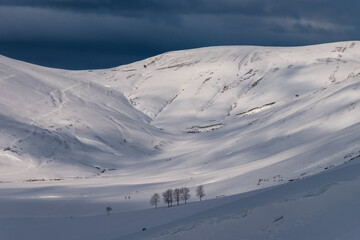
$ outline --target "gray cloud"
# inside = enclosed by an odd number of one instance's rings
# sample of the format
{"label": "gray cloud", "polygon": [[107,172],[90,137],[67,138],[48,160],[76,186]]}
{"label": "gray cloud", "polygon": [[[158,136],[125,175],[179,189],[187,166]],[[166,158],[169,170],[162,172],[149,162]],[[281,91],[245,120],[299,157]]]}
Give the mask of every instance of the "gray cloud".
{"label": "gray cloud", "polygon": [[[33,62],[52,66],[72,68],[81,68],[89,62],[89,67],[99,67],[114,66],[160,53],[166,51],[214,45],[301,45],[344,40],[353,40],[359,38],[359,19],[356,12],[357,8],[360,4],[353,0],[335,1],[311,0],[224,0],[220,1],[210,0],[124,0],[120,1],[110,0],[0,0],[0,53],[28,60],[30,55],[35,57]],[[70,64],[67,60],[71,53],[79,58],[80,63],[82,55],[85,63],[78,67]],[[52,62],[59,62],[49,64],[49,58],[45,61],[46,52],[56,52],[56,57]],[[102,55],[114,60],[111,64],[102,57],[95,57]],[[89,61],[89,54],[95,58]],[[38,51],[32,53],[32,48]]]}
{"label": "gray cloud", "polygon": [[360,4],[357,0],[330,1],[326,0],[295,0],[291,1],[285,0],[224,0],[220,1],[216,0],[123,0],[31,0],[0,0],[0,5],[7,6],[17,6],[38,7],[58,9],[64,9],[81,12],[91,11],[98,13],[111,13],[117,15],[132,13],[154,13],[162,15],[175,14],[237,14],[263,16],[285,16],[299,18],[303,16],[310,16],[320,18],[346,19],[351,20],[347,16],[355,14]]}

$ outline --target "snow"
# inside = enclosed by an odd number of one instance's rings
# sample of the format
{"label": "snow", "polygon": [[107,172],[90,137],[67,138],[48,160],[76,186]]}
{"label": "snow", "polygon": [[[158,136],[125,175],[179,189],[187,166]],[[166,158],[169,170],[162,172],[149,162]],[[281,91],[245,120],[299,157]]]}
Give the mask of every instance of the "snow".
{"label": "snow", "polygon": [[[360,139],[358,133],[360,129],[360,42],[340,42],[306,47],[282,48],[243,46],[213,47],[165,53],[139,62],[104,70],[73,71],[45,68],[0,56],[0,227],[0,239],[196,239],[353,239],[359,237],[360,209],[356,201],[359,196]],[[189,204],[168,208],[162,202],[159,209],[152,209],[149,203],[151,194],[178,187],[190,187],[192,196]],[[205,186],[206,200],[199,202],[195,196],[195,187],[201,184]],[[105,209],[108,205],[113,209],[108,217]]]}

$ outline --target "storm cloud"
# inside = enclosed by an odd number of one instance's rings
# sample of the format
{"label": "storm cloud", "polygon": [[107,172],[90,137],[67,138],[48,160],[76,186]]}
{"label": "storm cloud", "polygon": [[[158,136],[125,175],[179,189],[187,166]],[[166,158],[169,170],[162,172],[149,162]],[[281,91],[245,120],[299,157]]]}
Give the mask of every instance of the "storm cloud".
{"label": "storm cloud", "polygon": [[360,4],[353,0],[336,1],[314,0],[289,1],[285,0],[185,0],[181,1],[165,0],[127,0],[123,1],[103,0],[0,0],[0,54],[44,65],[71,69],[111,67],[138,60],[167,51],[218,45],[262,45],[285,46],[314,44],[337,41],[354,40],[359,38],[360,19],[356,12]]}

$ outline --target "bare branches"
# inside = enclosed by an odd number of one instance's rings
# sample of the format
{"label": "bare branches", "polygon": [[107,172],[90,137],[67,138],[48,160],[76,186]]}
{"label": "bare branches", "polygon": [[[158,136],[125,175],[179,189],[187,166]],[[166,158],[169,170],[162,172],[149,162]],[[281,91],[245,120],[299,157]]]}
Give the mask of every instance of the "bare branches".
{"label": "bare branches", "polygon": [[153,207],[154,205],[156,209],[157,207],[157,206],[160,201],[160,195],[157,193],[156,193],[151,197],[150,202]]}
{"label": "bare branches", "polygon": [[180,191],[181,199],[184,200],[185,204],[187,203],[187,200],[189,200],[191,196],[190,193],[190,189],[185,187],[181,188]]}
{"label": "bare branches", "polygon": [[200,199],[200,202],[204,196],[206,196],[205,192],[204,187],[203,185],[199,185],[196,189],[196,197],[197,195]]}
{"label": "bare branches", "polygon": [[173,192],[173,196],[174,200],[178,203],[176,204],[179,205],[179,203],[181,195],[180,189],[176,188]]}
{"label": "bare branches", "polygon": [[173,199],[173,190],[171,189],[170,189],[166,190],[166,191],[162,193],[163,200],[168,206],[169,207],[173,206],[172,205]]}

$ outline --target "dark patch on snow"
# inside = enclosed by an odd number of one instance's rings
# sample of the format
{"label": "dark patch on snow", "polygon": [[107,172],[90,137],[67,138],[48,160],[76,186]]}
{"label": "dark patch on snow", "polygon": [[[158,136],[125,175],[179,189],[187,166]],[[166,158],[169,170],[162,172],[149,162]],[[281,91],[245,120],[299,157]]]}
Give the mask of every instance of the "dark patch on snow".
{"label": "dark patch on snow", "polygon": [[258,181],[257,185],[260,185],[265,182],[273,182],[275,183],[284,182],[284,178],[280,175],[275,175],[277,176],[273,176],[272,178],[260,178]]}
{"label": "dark patch on snow", "polygon": [[192,62],[189,62],[181,63],[165,67],[155,69],[158,70],[171,69],[175,68],[175,71],[183,67],[190,66],[194,65],[200,62],[201,61],[196,61]]}
{"label": "dark patch on snow", "polygon": [[324,170],[327,170],[332,168],[336,166],[335,165],[331,165],[326,167],[325,166]]}
{"label": "dark patch on snow", "polygon": [[132,77],[136,75],[134,74],[130,74],[132,75],[129,75],[125,78],[128,79]]}
{"label": "dark patch on snow", "polygon": [[249,110],[245,112],[242,112],[235,115],[242,115],[251,113],[253,111],[262,109],[264,107],[270,106],[275,104],[277,102],[273,102],[271,103],[265,104],[259,107],[256,107]]}
{"label": "dark patch on snow", "polygon": [[356,159],[360,158],[360,151],[356,152],[353,152],[344,156],[345,161],[346,159],[345,163],[352,161]]}
{"label": "dark patch on snow", "polygon": [[224,127],[224,124],[222,123],[217,123],[219,124],[215,124],[204,126],[192,126],[189,131],[186,132],[188,133],[200,133],[212,131],[220,128]]}
{"label": "dark patch on snow", "polygon": [[42,182],[47,181],[43,178],[39,179],[29,179],[24,182]]}
{"label": "dark patch on snow", "polygon": [[282,216],[275,218],[276,219],[272,222],[276,222],[281,220],[285,217],[283,216]]}
{"label": "dark patch on snow", "polygon": [[292,179],[287,180],[290,182],[291,182],[299,180],[301,178],[296,178]]}
{"label": "dark patch on snow", "polygon": [[207,78],[201,83],[204,84],[212,78],[210,77]]}
{"label": "dark patch on snow", "polygon": [[332,49],[332,52],[339,52],[344,53],[346,51],[347,47],[343,47],[337,46],[339,47],[335,47],[333,51]]}
{"label": "dark patch on snow", "polygon": [[259,79],[252,84],[251,88],[253,88],[258,85],[263,78],[261,78]]}

